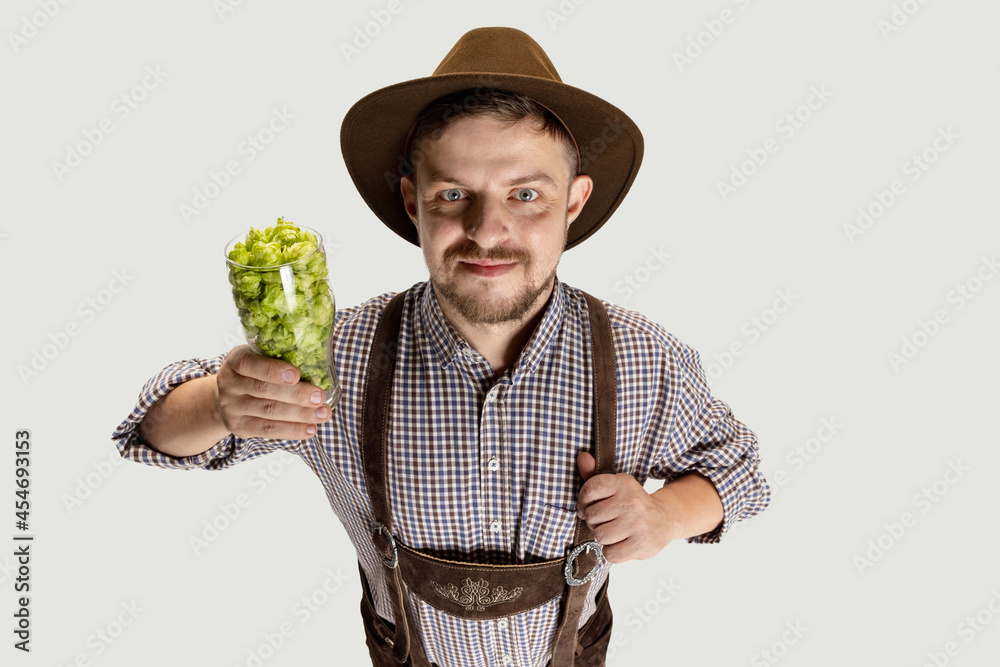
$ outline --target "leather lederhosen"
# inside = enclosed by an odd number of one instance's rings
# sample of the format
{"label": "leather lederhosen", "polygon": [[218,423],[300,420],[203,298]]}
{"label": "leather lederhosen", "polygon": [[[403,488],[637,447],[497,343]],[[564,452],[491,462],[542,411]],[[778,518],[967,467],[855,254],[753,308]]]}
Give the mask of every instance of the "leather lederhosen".
{"label": "leather lederhosen", "polygon": [[[388,422],[398,337],[406,291],[391,298],[377,326],[367,366],[363,398],[361,443],[365,479],[373,511],[372,540],[381,557],[394,625],[375,615],[368,584],[362,571],[365,593],[362,608],[373,665],[404,664],[416,667],[431,667],[415,627],[407,592],[412,593],[434,608],[457,617],[472,620],[498,619],[522,613],[560,597],[562,601],[560,620],[553,639],[551,667],[602,666],[610,634],[611,612],[604,589],[598,594],[598,611],[579,632],[580,620],[592,578],[602,560],[601,551],[585,521],[577,519],[574,541],[566,557],[532,564],[491,565],[444,560],[410,548],[394,537],[385,478]],[[588,305],[592,344],[594,440],[595,474],[614,472],[617,385],[613,343],[607,313],[599,300],[584,292]]]}

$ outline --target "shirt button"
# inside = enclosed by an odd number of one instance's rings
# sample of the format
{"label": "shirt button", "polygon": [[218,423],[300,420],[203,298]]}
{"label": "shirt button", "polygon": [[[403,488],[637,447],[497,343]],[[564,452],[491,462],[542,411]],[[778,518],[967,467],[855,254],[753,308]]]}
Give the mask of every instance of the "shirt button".
{"label": "shirt button", "polygon": [[511,664],[512,662],[512,658],[508,655],[503,655],[502,658],[502,662],[505,664]]}
{"label": "shirt button", "polygon": [[489,470],[493,471],[497,471],[500,466],[499,460],[495,457],[491,457],[488,462],[488,466]]}
{"label": "shirt button", "polygon": [[490,523],[490,530],[494,533],[499,533],[501,530],[501,523],[497,520],[495,520]]}
{"label": "shirt button", "polygon": [[507,628],[508,624],[506,620],[507,619],[501,619],[497,621],[498,628],[502,630]]}
{"label": "shirt button", "polygon": [[473,349],[468,347],[464,347],[462,350],[462,354],[468,358],[473,358],[476,354],[476,353]]}

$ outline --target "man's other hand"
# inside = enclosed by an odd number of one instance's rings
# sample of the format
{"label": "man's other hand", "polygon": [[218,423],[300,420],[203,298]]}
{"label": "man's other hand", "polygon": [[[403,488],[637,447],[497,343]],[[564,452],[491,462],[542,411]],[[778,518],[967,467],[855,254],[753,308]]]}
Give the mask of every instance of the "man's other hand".
{"label": "man's other hand", "polygon": [[611,563],[620,563],[635,559],[644,560],[656,555],[676,536],[679,526],[672,518],[669,508],[645,490],[633,476],[624,473],[594,475],[596,465],[593,455],[582,451],[577,457],[578,469],[585,482],[578,496],[577,513],[594,532],[595,539],[603,546],[604,557]]}
{"label": "man's other hand", "polygon": [[578,469],[584,481],[577,501],[577,513],[594,532],[596,540],[602,545],[605,558],[614,564],[634,559],[647,559],[657,554],[671,541],[698,536],[717,530],[725,519],[723,503],[712,481],[698,472],[686,472],[651,494],[629,474],[595,474],[596,464],[592,454],[582,452],[577,457]]}

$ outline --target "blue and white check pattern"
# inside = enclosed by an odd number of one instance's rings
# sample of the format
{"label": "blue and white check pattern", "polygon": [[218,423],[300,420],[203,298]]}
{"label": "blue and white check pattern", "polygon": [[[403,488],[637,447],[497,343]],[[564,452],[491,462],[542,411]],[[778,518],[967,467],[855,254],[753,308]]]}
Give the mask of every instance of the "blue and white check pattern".
{"label": "blue and white check pattern", "polygon": [[[515,365],[495,381],[491,366],[463,340],[447,322],[428,283],[417,283],[405,299],[391,409],[387,461],[390,502],[395,535],[405,544],[447,558],[495,563],[561,558],[572,545],[576,499],[582,482],[575,463],[578,451],[592,449],[592,399],[589,326],[586,302],[580,291],[558,281],[543,317]],[[755,434],[734,418],[728,406],[710,395],[697,353],[640,314],[607,304],[616,354],[618,393],[616,472],[627,472],[643,483],[649,478],[670,480],[688,471],[698,471],[715,483],[726,513],[721,528],[691,541],[715,543],[732,524],[765,509],[771,493],[759,470]],[[347,529],[371,585],[377,612],[392,621],[380,564],[367,530],[372,518],[359,450],[363,379],[375,327],[392,294],[383,294],[355,307],[337,312],[334,348],[343,393],[333,415],[312,440],[303,442],[229,436],[201,455],[180,459],[163,455],[142,442],[137,428],[150,406],[181,382],[218,371],[225,355],[170,364],[145,384],[135,408],[112,436],[124,458],[167,468],[223,468],[282,448],[297,453],[322,481],[332,508]],[[557,599],[526,613],[500,620],[468,621],[452,617],[411,596],[410,601],[429,659],[442,666],[545,665],[559,616]],[[611,568],[606,564],[595,579],[581,622],[594,612],[594,598]]]}

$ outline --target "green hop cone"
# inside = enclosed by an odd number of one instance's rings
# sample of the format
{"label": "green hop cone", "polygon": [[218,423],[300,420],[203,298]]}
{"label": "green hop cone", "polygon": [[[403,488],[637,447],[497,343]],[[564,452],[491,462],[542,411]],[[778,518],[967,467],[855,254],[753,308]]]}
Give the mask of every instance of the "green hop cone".
{"label": "green hop cone", "polygon": [[243,241],[235,244],[229,254],[230,281],[237,310],[246,335],[263,354],[288,361],[299,368],[302,379],[331,392],[333,387],[327,344],[335,313],[327,282],[328,273],[324,254],[315,235],[279,217],[275,226],[262,229],[251,228]]}

